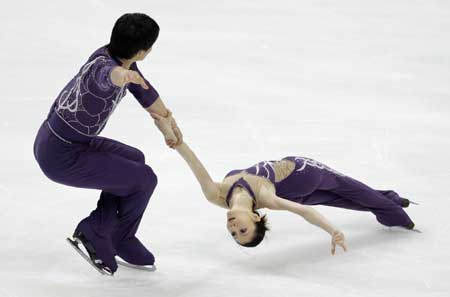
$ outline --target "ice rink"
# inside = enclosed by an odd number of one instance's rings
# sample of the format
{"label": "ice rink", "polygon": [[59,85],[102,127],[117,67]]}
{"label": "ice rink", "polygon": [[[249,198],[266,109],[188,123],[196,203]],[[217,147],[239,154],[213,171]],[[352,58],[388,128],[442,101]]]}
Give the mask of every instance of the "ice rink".
{"label": "ice rink", "polygon": [[[309,1],[303,0],[177,1],[173,0],[131,1],[16,1],[0,2],[0,82],[0,129],[1,133],[0,160],[0,297],[95,297],[99,296],[288,297],[344,296],[348,297],[401,296],[439,297],[450,296],[450,4],[448,0]],[[373,214],[326,207],[315,207],[345,233],[349,250],[330,256],[330,235],[291,213],[267,211],[271,230],[262,244],[254,249],[241,248],[232,241],[225,227],[225,211],[207,202],[189,169],[176,152],[166,148],[150,117],[130,94],[122,100],[102,134],[141,149],[159,178],[159,184],[151,200],[138,234],[155,255],[158,271],[149,274],[121,267],[113,278],[101,277],[64,242],[78,222],[94,208],[100,192],[63,186],[48,180],[38,166],[32,153],[34,138],[54,99],[95,49],[107,43],[115,20],[125,12],[142,12],[154,17],[161,27],[160,36],[148,58],[138,65],[174,114],[189,143],[215,179],[220,180],[231,169],[244,168],[263,160],[274,160],[289,155],[310,156],[377,189],[392,189],[421,204],[406,209],[422,234],[379,225]]]}

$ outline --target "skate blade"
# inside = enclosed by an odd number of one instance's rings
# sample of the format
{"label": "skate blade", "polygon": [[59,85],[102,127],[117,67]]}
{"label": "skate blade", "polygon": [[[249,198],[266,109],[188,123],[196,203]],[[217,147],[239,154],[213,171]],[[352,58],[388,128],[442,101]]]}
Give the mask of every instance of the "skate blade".
{"label": "skate blade", "polygon": [[112,274],[110,271],[103,269],[99,267],[94,263],[92,262],[91,258],[87,255],[79,248],[78,244],[80,244],[79,242],[70,238],[66,238],[67,241],[74,250],[81,256],[98,272],[103,275],[112,276],[113,276],[113,272]]}
{"label": "skate blade", "polygon": [[409,203],[415,205],[421,205],[419,203],[409,200]]}
{"label": "skate blade", "polygon": [[117,264],[122,266],[135,269],[149,272],[153,272],[156,271],[156,266],[154,265],[147,265],[141,266],[143,265],[137,265],[131,264],[118,257],[116,259]]}

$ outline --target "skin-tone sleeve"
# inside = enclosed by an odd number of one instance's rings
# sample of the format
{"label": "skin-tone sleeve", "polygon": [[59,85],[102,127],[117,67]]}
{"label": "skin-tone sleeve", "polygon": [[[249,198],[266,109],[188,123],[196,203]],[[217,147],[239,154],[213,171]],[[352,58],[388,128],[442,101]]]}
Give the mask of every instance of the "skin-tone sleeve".
{"label": "skin-tone sleeve", "polygon": [[344,251],[347,251],[347,247],[345,241],[345,237],[343,233],[337,229],[322,215],[317,211],[311,207],[307,206],[287,200],[277,196],[274,192],[267,189],[261,189],[260,196],[261,204],[270,209],[279,210],[285,210],[297,214],[301,216],[310,223],[319,227],[331,235],[331,254],[335,256],[336,250],[336,246],[341,246]]}
{"label": "skin-tone sleeve", "polygon": [[[201,162],[190,148],[185,142],[180,143],[182,144],[178,144],[174,147],[186,162],[194,174],[202,189],[203,193],[207,199],[209,201],[222,207],[222,203],[220,203],[220,183],[215,183],[210,176],[208,172]],[[170,116],[166,117],[160,115],[154,112],[150,112],[150,114],[153,118],[158,129],[165,135],[172,129]]]}
{"label": "skin-tone sleeve", "polygon": [[262,206],[275,210],[283,210],[291,212],[301,216],[310,223],[319,227],[331,235],[337,230],[326,218],[313,208],[309,206],[304,205],[281,198],[271,191],[264,188],[262,188],[259,193],[260,199]]}
{"label": "skin-tone sleeve", "polygon": [[215,183],[212,179],[207,171],[201,162],[187,144],[184,142],[175,148],[182,157],[186,162],[195,176],[201,187],[204,194],[208,201],[221,207],[225,207],[224,203],[220,198],[220,183]]}

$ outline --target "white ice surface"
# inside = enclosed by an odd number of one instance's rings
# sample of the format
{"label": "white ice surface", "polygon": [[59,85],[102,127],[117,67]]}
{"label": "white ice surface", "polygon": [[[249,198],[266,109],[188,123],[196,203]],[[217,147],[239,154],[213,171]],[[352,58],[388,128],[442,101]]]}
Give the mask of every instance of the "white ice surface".
{"label": "white ice surface", "polygon": [[[450,296],[450,184],[450,2],[446,0],[310,1],[259,0],[197,1],[26,1],[1,1],[0,8],[0,47],[0,133],[0,297],[121,296],[241,296],[245,297],[322,296]],[[329,251],[329,235],[289,213],[268,213],[272,229],[261,247],[249,250],[238,247],[225,231],[225,211],[207,203],[188,168],[176,153],[166,149],[150,118],[129,94],[122,102],[101,135],[141,148],[159,177],[159,184],[141,224],[139,236],[156,255],[158,271],[150,274],[121,268],[113,279],[100,276],[64,243],[78,221],[94,209],[99,191],[71,188],[51,182],[41,172],[32,154],[34,136],[55,97],[95,48],[107,43],[112,26],[117,17],[127,11],[140,11],[152,15],[161,25],[161,34],[149,58],[141,64],[142,70],[174,112],[189,142],[215,178],[220,179],[231,169],[242,168],[262,160],[275,159],[294,154],[313,157],[376,188],[392,189],[422,204],[407,210],[423,234],[388,228],[379,225],[372,214],[324,207],[316,208],[346,233],[349,251],[332,257]]]}

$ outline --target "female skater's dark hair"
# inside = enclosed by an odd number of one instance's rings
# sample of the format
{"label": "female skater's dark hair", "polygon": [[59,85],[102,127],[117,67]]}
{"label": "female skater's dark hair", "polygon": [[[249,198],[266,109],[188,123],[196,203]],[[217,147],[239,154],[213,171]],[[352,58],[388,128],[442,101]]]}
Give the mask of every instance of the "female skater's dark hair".
{"label": "female skater's dark hair", "polygon": [[113,57],[125,59],[130,59],[141,50],[146,51],[151,48],[158,37],[159,31],[159,25],[150,17],[141,13],[128,13],[121,16],[116,22],[113,28],[110,40],[110,42],[107,47],[110,53]]}
{"label": "female skater's dark hair", "polygon": [[[252,240],[249,242],[245,244],[241,244],[242,246],[247,247],[255,247],[264,239],[266,231],[270,230],[269,229],[267,225],[267,220],[266,215],[263,215],[260,221],[255,223],[256,228],[254,234],[255,234]],[[260,216],[258,212],[254,210],[254,212]]]}

